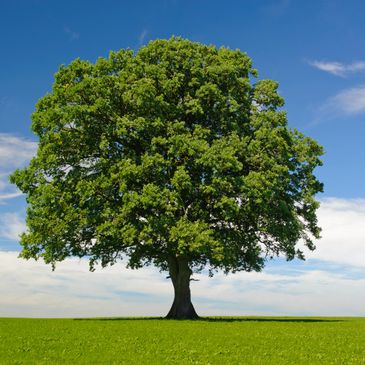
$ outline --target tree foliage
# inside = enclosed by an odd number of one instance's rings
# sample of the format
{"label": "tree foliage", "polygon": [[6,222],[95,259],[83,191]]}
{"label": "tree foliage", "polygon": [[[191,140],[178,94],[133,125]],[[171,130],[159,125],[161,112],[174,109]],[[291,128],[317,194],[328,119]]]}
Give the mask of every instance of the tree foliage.
{"label": "tree foliage", "polygon": [[286,113],[281,108],[284,102],[277,92],[278,84],[270,80],[257,81],[257,74],[249,57],[240,51],[205,45],[175,37],[168,40],[155,40],[135,53],[131,50],[112,51],[108,58],[100,58],[94,63],[77,59],[67,66],[61,66],[56,74],[52,91],[40,99],[32,116],[32,130],[40,138],[37,154],[26,168],[14,172],[11,179],[28,196],[27,230],[21,237],[23,258],[43,258],[45,262],[53,264],[70,256],[89,257],[92,269],[97,262],[106,267],[124,257],[133,269],[150,263],[163,270],[169,270],[169,259],[184,258],[192,271],[196,272],[207,266],[211,273],[220,268],[225,272],[261,270],[266,258],[284,254],[290,260],[304,255],[296,246],[301,238],[310,250],[314,249],[313,239],[319,237],[316,215],[318,204],[314,196],[323,188],[312,172],[321,162],[322,148],[315,141],[288,127]]}

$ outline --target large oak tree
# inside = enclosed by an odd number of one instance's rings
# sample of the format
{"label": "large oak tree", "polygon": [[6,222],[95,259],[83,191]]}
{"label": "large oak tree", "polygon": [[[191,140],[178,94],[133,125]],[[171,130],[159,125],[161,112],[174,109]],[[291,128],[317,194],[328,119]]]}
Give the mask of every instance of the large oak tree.
{"label": "large oak tree", "polygon": [[228,272],[261,270],[267,258],[283,254],[290,260],[296,257],[304,258],[297,245],[301,240],[310,250],[314,249],[313,239],[320,237],[316,216],[318,204],[314,196],[323,189],[312,172],[321,162],[322,148],[315,141],[288,127],[286,113],[281,110],[284,101],[277,93],[278,84],[270,80],[256,81],[257,74],[249,57],[240,51],[205,45],[175,37],[168,40],[155,40],[135,53],[131,50],[121,50],[93,63],[77,59],[67,66],[61,66],[56,74],[52,91],[40,99],[32,116],[32,130],[40,138],[37,154],[26,168],[13,172],[11,179],[27,197],[27,231],[21,236],[22,258],[41,258],[52,265],[70,256],[88,257],[91,271],[96,264],[111,265],[124,258],[132,269],[151,264],[169,273],[173,284],[175,297],[167,318],[197,318],[190,296],[190,282],[192,274],[206,268],[211,275],[217,270]]}

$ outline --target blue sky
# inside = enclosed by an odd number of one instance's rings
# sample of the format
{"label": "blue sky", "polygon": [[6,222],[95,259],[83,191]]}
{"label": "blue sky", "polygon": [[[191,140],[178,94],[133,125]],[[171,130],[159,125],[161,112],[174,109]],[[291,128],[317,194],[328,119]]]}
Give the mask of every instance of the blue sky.
{"label": "blue sky", "polygon": [[[325,192],[318,197],[322,202],[319,215],[324,237],[317,243],[318,251],[309,254],[306,263],[275,261],[261,274],[242,274],[212,279],[202,278],[193,288],[200,312],[210,314],[320,314],[365,315],[365,310],[355,304],[345,305],[342,300],[345,294],[354,302],[364,303],[365,263],[365,203],[363,158],[365,154],[365,51],[363,44],[365,3],[361,1],[288,0],[234,1],[197,0],[123,1],[70,1],[16,0],[0,2],[0,264],[0,273],[8,279],[0,287],[0,304],[0,315],[81,315],[85,302],[95,301],[88,315],[149,314],[162,314],[171,297],[170,284],[150,269],[138,273],[121,270],[119,284],[112,284],[118,272],[106,270],[101,282],[98,275],[85,272],[84,262],[68,261],[53,274],[40,263],[24,262],[15,258],[18,250],[17,235],[24,227],[25,199],[7,181],[8,172],[27,163],[36,149],[36,140],[30,130],[30,116],[38,99],[51,90],[53,75],[61,64],[66,64],[77,57],[94,61],[101,56],[107,56],[109,51],[128,47],[136,50],[150,40],[178,35],[196,41],[240,49],[250,56],[259,72],[259,78],[269,78],[280,82],[279,91],[286,101],[289,125],[318,140],[325,147],[324,166],[316,172],[325,185]],[[85,282],[93,281],[95,287],[110,279],[109,293],[100,287],[98,300],[88,298]],[[68,288],[54,284],[74,271],[80,273]],[[151,282],[150,275],[155,278],[157,294],[150,291],[144,281]],[[13,304],[21,291],[28,293],[23,302]],[[97,311],[101,302],[107,310],[101,314]],[[289,301],[287,288],[291,288],[294,299]],[[127,285],[123,276],[130,279],[135,285]],[[80,289],[84,287],[85,297],[80,299]],[[228,299],[222,302],[216,300],[223,295]],[[73,309],[66,304],[74,299]],[[232,294],[242,284],[239,294]],[[217,294],[207,297],[206,291]],[[329,309],[329,303],[339,304]]]}

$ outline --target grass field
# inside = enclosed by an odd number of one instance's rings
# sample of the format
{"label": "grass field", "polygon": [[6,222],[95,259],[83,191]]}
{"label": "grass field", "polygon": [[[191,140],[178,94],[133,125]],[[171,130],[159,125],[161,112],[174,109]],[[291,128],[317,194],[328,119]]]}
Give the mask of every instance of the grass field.
{"label": "grass field", "polygon": [[18,319],[4,318],[0,319],[0,364],[162,364],[242,364],[246,365],[287,364],[293,365],[302,364],[310,365],[317,364],[365,364],[365,318],[317,318],[247,317],[227,318],[223,317],[191,321],[177,321],[148,318],[144,319],[127,318],[123,319],[110,318],[102,319]]}

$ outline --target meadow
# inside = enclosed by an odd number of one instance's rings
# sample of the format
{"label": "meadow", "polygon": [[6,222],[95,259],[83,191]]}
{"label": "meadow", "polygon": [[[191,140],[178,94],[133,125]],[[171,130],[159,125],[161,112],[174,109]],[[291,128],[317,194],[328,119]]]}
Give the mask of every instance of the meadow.
{"label": "meadow", "polygon": [[214,318],[191,321],[164,320],[157,318],[116,318],[82,319],[28,319],[0,318],[0,364],[164,364],[215,364],[274,365],[355,364],[365,364],[365,318],[254,317]]}

